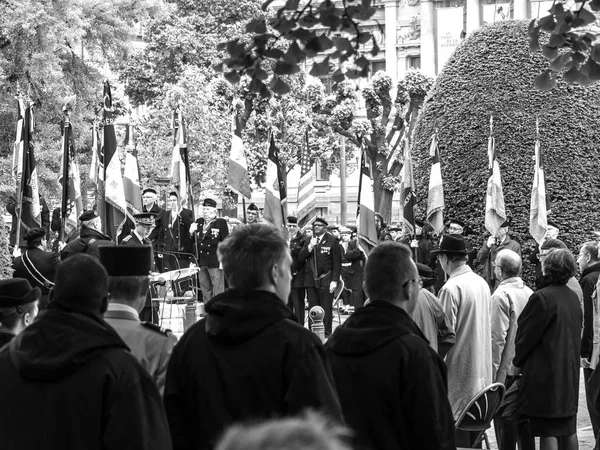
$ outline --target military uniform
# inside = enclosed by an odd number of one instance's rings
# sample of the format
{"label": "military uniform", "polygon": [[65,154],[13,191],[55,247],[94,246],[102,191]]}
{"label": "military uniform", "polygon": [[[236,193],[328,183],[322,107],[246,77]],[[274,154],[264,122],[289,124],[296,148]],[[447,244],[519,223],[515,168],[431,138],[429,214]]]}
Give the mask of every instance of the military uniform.
{"label": "military uniform", "polygon": [[113,327],[130,349],[132,354],[148,372],[154,380],[162,396],[163,395],[168,363],[177,339],[172,332],[151,323],[140,321],[137,312],[129,306],[116,303],[110,303],[104,315],[104,320]]}
{"label": "military uniform", "polygon": [[60,258],[58,254],[54,252],[47,252],[37,248],[32,248],[25,251],[21,256],[14,258],[13,263],[14,272],[13,277],[24,278],[28,280],[33,287],[40,287],[42,294],[40,301],[40,308],[44,308],[48,301],[48,295],[50,290],[54,285],[54,278],[56,269],[60,262]]}
{"label": "military uniform", "polygon": [[152,243],[151,240],[147,238],[140,239],[139,235],[133,231],[121,241],[120,245],[125,246],[133,246],[150,245],[151,247]]}
{"label": "military uniform", "polygon": [[299,255],[300,251],[305,244],[305,239],[303,233],[297,232],[295,236],[290,239],[290,249],[292,260],[291,273],[292,271],[292,282],[290,294],[291,302],[296,316],[300,324],[304,326],[305,320],[305,299],[306,295],[305,278],[306,270],[305,261],[299,261]]}
{"label": "military uniform", "polygon": [[217,250],[218,244],[224,240],[229,234],[229,229],[226,220],[222,218],[215,218],[206,223],[204,218],[201,218],[196,221],[197,229],[193,234],[192,241],[196,244],[195,247],[198,257],[198,264],[200,269],[199,278],[204,302],[208,302],[216,295],[224,292],[224,279],[223,272],[219,267],[219,263],[217,255]]}
{"label": "military uniform", "polygon": [[174,218],[171,211],[164,211],[156,223],[161,227],[159,228],[156,243],[156,249],[159,262],[157,267],[160,272],[174,270],[189,266],[189,254],[191,254],[193,249],[189,233],[190,226],[193,222],[193,214],[191,210],[183,208]]}

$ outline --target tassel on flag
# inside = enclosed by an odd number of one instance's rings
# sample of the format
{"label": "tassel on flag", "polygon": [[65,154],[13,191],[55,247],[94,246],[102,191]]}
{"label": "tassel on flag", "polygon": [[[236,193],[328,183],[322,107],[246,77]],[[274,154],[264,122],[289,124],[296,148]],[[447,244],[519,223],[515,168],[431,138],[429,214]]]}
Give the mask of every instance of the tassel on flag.
{"label": "tassel on flag", "polygon": [[130,122],[126,129],[125,145],[126,150],[124,176],[123,179],[124,185],[125,199],[128,210],[131,214],[137,214],[142,212],[142,192],[140,182],[140,174],[134,135],[134,127]]}
{"label": "tassel on flag", "polygon": [[232,120],[232,135],[231,146],[228,169],[228,179],[227,183],[229,188],[249,200],[251,199],[252,190],[250,185],[250,181],[248,175],[247,165],[242,138],[242,129],[241,120],[236,112],[236,108],[234,106],[234,116]]}
{"label": "tassel on flag", "polygon": [[441,235],[444,228],[443,212],[445,207],[439,150],[436,131],[432,137],[430,149],[430,155],[432,158],[432,163],[429,183],[427,207],[427,222],[430,224],[436,235]]}
{"label": "tassel on flag", "polygon": [[176,187],[182,207],[187,207],[188,203],[189,169],[187,166],[187,139],[185,125],[180,107],[173,111],[172,127],[174,131],[174,143],[172,157],[170,179],[171,177],[171,184]]}
{"label": "tassel on flag", "polygon": [[543,166],[543,161],[539,138],[539,123],[536,117],[536,130],[535,153],[534,158],[535,162],[534,169],[534,177],[531,196],[530,217],[530,233],[539,245],[548,230],[546,188],[545,190],[545,178]]}
{"label": "tassel on flag", "polygon": [[300,163],[301,167],[301,171],[297,197],[297,214],[298,224],[300,229],[313,221],[316,216],[316,205],[315,182],[312,172],[312,164],[310,156],[310,150],[308,134],[308,128],[305,132],[305,145],[302,150]]}
{"label": "tassel on flag", "polygon": [[363,151],[361,157],[361,175],[359,181],[359,191],[358,196],[359,202],[356,221],[357,225],[357,235],[358,243],[366,255],[378,244],[378,236],[375,219],[374,196],[372,183],[372,179],[365,161],[365,151]]}
{"label": "tassel on flag", "polygon": [[[107,236],[116,242],[118,236],[125,222],[127,214],[127,209],[125,199],[121,163],[118,155],[116,137],[114,128],[113,117],[112,96],[109,82],[105,80],[104,87],[104,107],[103,115],[104,125],[103,132],[102,165],[104,172],[102,179],[101,199],[98,204],[98,211],[102,220],[103,230]],[[133,216],[129,218],[133,221]]]}
{"label": "tassel on flag", "polygon": [[286,191],[285,184],[283,180],[283,171],[279,159],[279,151],[276,146],[273,134],[271,132],[266,174],[265,195],[264,213],[263,214],[264,219],[273,224],[277,228],[282,230],[285,225],[286,213],[285,215],[284,207],[286,200]]}
{"label": "tassel on flag", "polygon": [[506,216],[504,199],[502,187],[500,170],[498,161],[496,157],[495,148],[495,140],[493,136],[493,115],[490,118],[490,134],[488,142],[488,149],[489,169],[490,173],[487,185],[485,213],[485,227],[493,237],[497,231],[506,220]]}
{"label": "tassel on flag", "polygon": [[404,162],[400,190],[400,194],[401,210],[403,218],[404,229],[409,232],[410,235],[415,236],[415,219],[414,215],[415,195],[415,186],[413,172],[413,167],[408,136],[406,133],[404,139]]}
{"label": "tassel on flag", "polygon": [[83,208],[81,192],[81,182],[79,168],[76,158],[75,147],[74,149],[72,126],[70,122],[70,113],[74,105],[75,97],[71,97],[71,102],[67,101],[63,106],[63,111],[65,115],[63,123],[63,144],[62,148],[63,154],[60,173],[58,181],[62,186],[61,211],[61,233],[60,240],[63,241],[66,237],[67,230],[72,230],[77,227],[79,215],[83,212]]}

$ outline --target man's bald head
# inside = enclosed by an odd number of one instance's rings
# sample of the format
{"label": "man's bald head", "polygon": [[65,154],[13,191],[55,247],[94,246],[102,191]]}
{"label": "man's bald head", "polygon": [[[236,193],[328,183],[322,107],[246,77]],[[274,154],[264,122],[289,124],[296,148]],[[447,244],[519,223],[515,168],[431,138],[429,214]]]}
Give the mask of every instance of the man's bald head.
{"label": "man's bald head", "polygon": [[522,263],[522,259],[517,253],[512,250],[507,249],[503,249],[497,254],[495,262],[496,266],[500,267],[502,271],[501,280],[508,279],[506,278],[516,277],[520,275]]}

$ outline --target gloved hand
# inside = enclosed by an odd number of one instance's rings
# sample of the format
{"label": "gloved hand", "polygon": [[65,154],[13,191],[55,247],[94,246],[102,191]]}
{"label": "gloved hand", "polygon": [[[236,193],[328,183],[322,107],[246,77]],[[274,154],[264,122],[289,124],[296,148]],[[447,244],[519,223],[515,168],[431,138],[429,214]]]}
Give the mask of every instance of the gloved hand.
{"label": "gloved hand", "polygon": [[189,231],[190,235],[197,231],[198,226],[199,225],[195,222],[191,224],[190,227]]}
{"label": "gloved hand", "polygon": [[330,293],[333,293],[337,287],[338,283],[335,281],[331,281],[329,289]]}
{"label": "gloved hand", "polygon": [[415,248],[417,248],[419,244],[418,240],[414,239],[410,242],[410,247]]}

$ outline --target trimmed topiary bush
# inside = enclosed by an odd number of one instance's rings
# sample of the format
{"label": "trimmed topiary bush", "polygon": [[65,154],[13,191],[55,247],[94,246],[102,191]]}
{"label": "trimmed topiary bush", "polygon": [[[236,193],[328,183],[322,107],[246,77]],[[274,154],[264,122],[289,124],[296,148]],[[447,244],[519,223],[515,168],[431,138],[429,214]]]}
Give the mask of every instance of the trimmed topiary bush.
{"label": "trimmed topiary bush", "polygon": [[532,267],[526,260],[536,244],[529,234],[529,213],[532,182],[536,115],[539,119],[540,141],[544,159],[547,193],[551,201],[550,219],[560,224],[560,238],[576,253],[580,244],[593,238],[592,231],[600,226],[596,209],[600,195],[600,87],[599,83],[586,87],[567,84],[559,74],[557,88],[547,92],[535,90],[533,80],[548,64],[540,53],[531,53],[528,48],[527,21],[503,21],[478,30],[462,43],[447,63],[426,100],[413,134],[413,154],[415,158],[415,174],[422,217],[425,210],[430,167],[429,146],[432,134],[437,128],[446,205],[445,218],[456,217],[464,219],[471,229],[470,239],[477,250],[488,236],[484,226],[485,197],[488,174],[487,147],[490,115],[494,115],[494,133],[498,158],[500,165],[507,211],[513,219],[511,235],[522,245],[525,277],[529,283],[533,282]]}
{"label": "trimmed topiary bush", "polygon": [[9,243],[9,235],[8,228],[6,225],[2,216],[0,216],[0,280],[11,279],[13,274],[12,261],[12,257],[10,253],[8,245]]}

